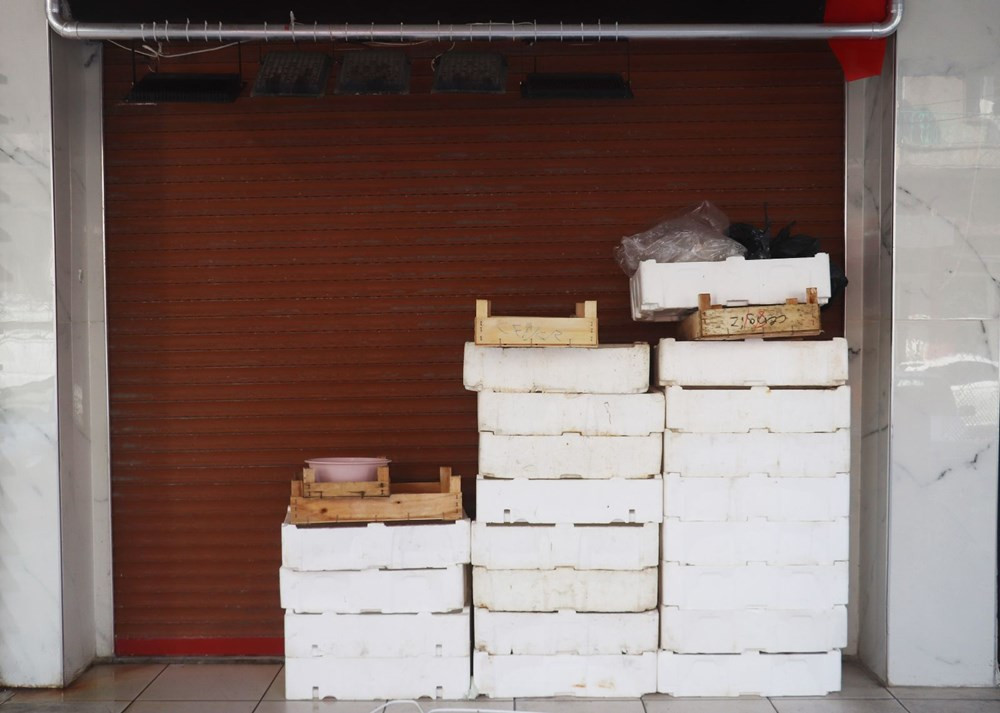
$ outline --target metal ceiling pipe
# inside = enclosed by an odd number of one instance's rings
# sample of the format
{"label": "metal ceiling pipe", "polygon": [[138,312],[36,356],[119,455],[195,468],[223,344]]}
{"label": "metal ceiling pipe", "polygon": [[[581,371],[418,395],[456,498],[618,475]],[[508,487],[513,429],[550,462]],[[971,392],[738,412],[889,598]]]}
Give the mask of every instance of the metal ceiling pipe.
{"label": "metal ceiling pipe", "polygon": [[91,40],[188,41],[318,41],[381,42],[430,40],[449,41],[531,40],[553,39],[569,41],[643,39],[710,40],[731,39],[813,40],[839,38],[858,39],[878,39],[895,33],[903,19],[904,0],[892,0],[889,14],[882,23],[844,24],[623,24],[615,23],[579,24],[496,23],[387,25],[381,24],[359,25],[303,24],[292,22],[280,25],[260,25],[213,23],[83,23],[73,20],[67,0],[45,0],[48,23],[59,35],[72,39]]}

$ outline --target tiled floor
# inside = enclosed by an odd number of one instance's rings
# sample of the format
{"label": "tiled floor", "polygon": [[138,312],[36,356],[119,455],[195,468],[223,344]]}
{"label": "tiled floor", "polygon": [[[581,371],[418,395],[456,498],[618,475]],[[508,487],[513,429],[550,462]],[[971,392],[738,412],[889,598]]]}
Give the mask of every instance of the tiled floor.
{"label": "tiled floor", "polygon": [[[207,713],[368,713],[383,702],[356,702],[344,701],[304,702],[283,700],[283,676],[280,664],[254,664],[209,663],[203,664],[128,664],[95,666],[68,689],[0,692],[0,713]],[[859,667],[845,663],[842,692],[819,699],[800,698],[682,699],[652,694],[641,699],[595,700],[549,699],[485,700],[448,702],[420,700],[423,711],[444,708],[532,711],[539,713],[1000,713],[1000,689],[883,688]],[[393,704],[386,713],[419,713],[414,705]]]}

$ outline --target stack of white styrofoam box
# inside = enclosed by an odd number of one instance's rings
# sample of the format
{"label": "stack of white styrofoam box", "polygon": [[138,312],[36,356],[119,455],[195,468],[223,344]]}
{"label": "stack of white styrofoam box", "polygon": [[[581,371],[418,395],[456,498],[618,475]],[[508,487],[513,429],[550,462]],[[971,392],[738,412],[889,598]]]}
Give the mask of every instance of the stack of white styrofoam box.
{"label": "stack of white styrofoam box", "polygon": [[474,687],[479,693],[494,697],[537,696],[638,696],[655,690],[658,631],[659,524],[662,520],[662,469],[663,393],[649,393],[649,345],[550,348],[466,346],[465,386],[478,393],[480,439],[477,517],[472,530],[474,625]]}
{"label": "stack of white styrofoam box", "polygon": [[713,303],[731,306],[781,304],[791,297],[806,302],[808,287],[817,288],[819,304],[827,304],[831,294],[828,254],[821,253],[811,258],[780,259],[748,261],[739,256],[716,262],[658,263],[652,260],[642,261],[630,281],[633,319],[647,321],[676,321],[698,306],[698,294],[709,293]]}
{"label": "stack of white styrofoam box", "polygon": [[691,342],[661,341],[657,358],[658,383],[665,387],[664,482],[665,514],[662,530],[661,628],[658,691],[682,696],[777,695],[821,695],[840,688],[840,649],[846,645],[847,630],[850,394],[847,380],[847,345],[843,339],[816,342]]}
{"label": "stack of white styrofoam box", "polygon": [[463,698],[468,695],[471,669],[470,610],[468,603],[468,568],[470,560],[470,524],[467,519],[449,523],[343,525],[328,527],[297,527],[286,521],[282,527],[281,605],[285,610],[286,699],[371,699],[428,697]]}

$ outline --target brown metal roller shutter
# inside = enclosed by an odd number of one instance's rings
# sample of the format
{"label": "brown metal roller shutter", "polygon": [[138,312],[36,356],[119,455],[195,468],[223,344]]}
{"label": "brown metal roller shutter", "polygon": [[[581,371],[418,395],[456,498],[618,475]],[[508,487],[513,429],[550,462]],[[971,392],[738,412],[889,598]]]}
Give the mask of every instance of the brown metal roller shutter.
{"label": "brown metal roller shutter", "polygon": [[[287,483],[306,456],[388,453],[398,478],[430,477],[444,463],[471,479],[476,471],[475,397],[462,389],[462,345],[471,335],[474,297],[491,297],[499,313],[562,314],[581,298],[599,299],[601,342],[650,341],[671,333],[670,326],[635,324],[629,319],[627,281],[610,255],[619,239],[704,198],[715,201],[735,220],[760,222],[765,201],[777,226],[794,219],[802,231],[820,237],[835,261],[843,263],[843,79],[835,59],[821,43],[605,43],[584,46],[495,44],[510,60],[509,92],[503,96],[430,95],[430,60],[448,45],[409,46],[414,75],[409,96],[242,99],[231,105],[124,106],[131,75],[129,54],[109,45],[105,62],[107,243],[116,637],[118,654],[279,653],[282,633],[277,587],[280,524],[287,502]],[[525,101],[515,91],[521,76],[529,71],[629,71],[636,98],[631,101]],[[162,70],[234,71],[235,49],[173,61]],[[842,334],[842,307],[825,312],[827,335]],[[243,70],[252,79],[262,48],[243,48]]]}

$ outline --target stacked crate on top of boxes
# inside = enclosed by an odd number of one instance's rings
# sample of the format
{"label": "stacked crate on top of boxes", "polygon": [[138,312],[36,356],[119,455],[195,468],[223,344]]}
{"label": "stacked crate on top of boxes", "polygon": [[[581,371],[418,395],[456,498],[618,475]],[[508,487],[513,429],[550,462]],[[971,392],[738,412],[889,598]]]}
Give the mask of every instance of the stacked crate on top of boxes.
{"label": "stacked crate on top of boxes", "polygon": [[474,622],[474,690],[491,697],[568,696],[635,697],[655,690],[658,631],[657,593],[659,523],[662,519],[662,455],[663,394],[649,392],[649,348],[647,344],[549,347],[486,346],[466,344],[464,371],[465,388],[478,392],[480,443],[476,520],[472,534]]}
{"label": "stacked crate on top of boxes", "polygon": [[847,642],[849,468],[849,401],[846,341],[835,339],[809,342],[681,342],[661,340],[657,357],[658,383],[665,387],[664,482],[665,514],[662,528],[661,641],[658,691],[683,696],[780,695],[819,695],[840,689],[840,650]]}
{"label": "stacked crate on top of boxes", "polygon": [[[470,614],[468,603],[468,578],[470,534],[469,520],[423,522],[407,521],[303,525],[292,524],[298,503],[293,495],[293,509],[282,527],[281,605],[285,610],[285,655],[286,699],[312,699],[459,698],[468,696],[471,669]],[[407,495],[385,497],[382,516],[396,518],[393,508],[408,507]],[[378,513],[371,504],[379,498],[362,497],[342,508],[346,512],[366,508],[366,518]],[[315,503],[302,517],[324,510]],[[443,468],[442,483],[451,472]],[[451,517],[460,517],[460,505]]]}

